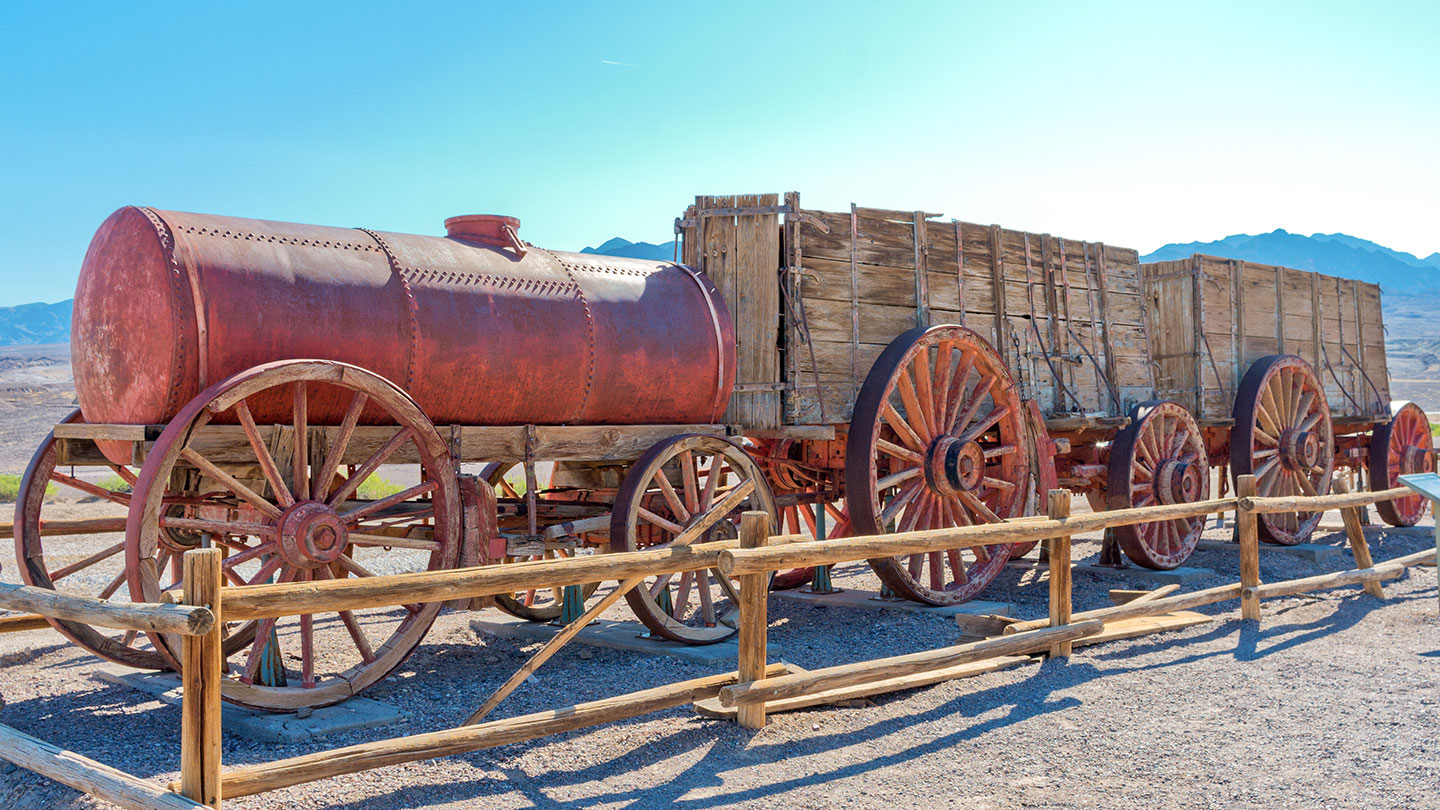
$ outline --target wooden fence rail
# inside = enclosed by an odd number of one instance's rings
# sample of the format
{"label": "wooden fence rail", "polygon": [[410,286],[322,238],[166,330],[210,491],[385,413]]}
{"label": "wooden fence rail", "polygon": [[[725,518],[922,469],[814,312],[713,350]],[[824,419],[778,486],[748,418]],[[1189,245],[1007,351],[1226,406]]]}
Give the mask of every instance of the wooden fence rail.
{"label": "wooden fence rail", "polygon": [[[0,725],[0,757],[128,807],[219,808],[222,797],[250,795],[332,776],[521,741],[626,718],[711,697],[740,710],[736,718],[749,727],[764,726],[766,703],[1029,651],[1066,655],[1071,642],[1098,634],[1106,623],[1240,598],[1244,617],[1258,619],[1261,598],[1363,583],[1367,589],[1435,556],[1429,551],[1372,564],[1357,515],[1346,515],[1347,532],[1360,569],[1269,584],[1260,583],[1255,515],[1267,512],[1345,510],[1410,494],[1407,489],[1298,498],[1257,498],[1251,476],[1242,476],[1235,498],[1069,516],[1069,492],[1051,492],[1048,516],[987,525],[816,542],[797,535],[768,536],[768,516],[751,512],[742,517],[740,539],[668,549],[350,580],[222,588],[219,554],[214,548],[186,552],[185,605],[117,604],[22,586],[0,585],[0,607],[113,628],[183,634],[182,778],[169,786],[181,797]],[[745,581],[740,608],[739,662],[735,672],[691,680],[546,712],[353,746],[220,772],[220,686],[225,666],[220,650],[221,616],[228,622],[302,614],[439,601],[717,568]],[[768,613],[763,584],[770,571],[999,543],[1051,539],[1052,565],[1068,569],[1070,535],[1117,526],[1236,510],[1242,581],[1173,597],[1154,592],[1118,606],[1070,614],[1070,578],[1052,575],[1048,618],[1008,623],[1003,635],[952,647],[805,672],[766,663]]]}

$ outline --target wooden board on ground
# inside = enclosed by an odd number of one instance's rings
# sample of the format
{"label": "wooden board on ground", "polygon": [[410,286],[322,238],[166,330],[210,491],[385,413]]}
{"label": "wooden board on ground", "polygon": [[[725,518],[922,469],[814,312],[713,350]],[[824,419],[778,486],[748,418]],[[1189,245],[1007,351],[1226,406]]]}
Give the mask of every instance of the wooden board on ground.
{"label": "wooden board on ground", "polygon": [[[809,695],[766,703],[766,713],[771,714],[823,705],[842,705],[880,694],[918,688],[950,680],[971,677],[1017,666],[1034,661],[1031,656],[1004,656],[947,668],[829,690]],[[692,706],[696,714],[717,719],[734,719],[738,708],[722,706],[718,697],[695,701]],[[792,669],[792,665],[787,664],[787,669]],[[804,671],[794,667],[794,671]]]}
{"label": "wooden board on ground", "polygon": [[1150,634],[1177,630],[1213,621],[1214,617],[1191,611],[1176,611],[1171,613],[1155,616],[1124,619],[1106,623],[1101,633],[1079,639],[1073,642],[1073,646],[1086,646],[1094,644],[1131,638]]}

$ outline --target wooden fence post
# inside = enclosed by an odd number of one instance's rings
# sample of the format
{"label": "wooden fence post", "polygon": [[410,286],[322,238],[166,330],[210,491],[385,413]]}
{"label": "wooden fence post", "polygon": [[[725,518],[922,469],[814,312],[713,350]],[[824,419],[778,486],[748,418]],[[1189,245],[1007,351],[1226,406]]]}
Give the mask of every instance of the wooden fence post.
{"label": "wooden fence post", "polygon": [[1244,508],[1243,499],[1257,497],[1257,481],[1254,475],[1241,475],[1236,482],[1236,495],[1242,502],[1237,504],[1236,517],[1239,544],[1240,576],[1242,589],[1241,602],[1242,619],[1260,621],[1260,598],[1255,595],[1247,595],[1244,589],[1260,585],[1257,514],[1252,510]]}
{"label": "wooden fence post", "polygon": [[[1357,569],[1367,569],[1373,567],[1373,562],[1367,539],[1365,538],[1358,507],[1347,507],[1340,510]],[[1363,584],[1364,590],[1375,598],[1384,599],[1384,594],[1380,580],[1370,580]],[[1334,480],[1334,488],[1341,494],[1347,494],[1352,491],[1350,485],[1342,476]]]}
{"label": "wooden fence post", "polygon": [[216,810],[220,809],[221,725],[220,675],[223,664],[222,647],[223,624],[219,618],[222,569],[221,549],[215,548],[187,550],[183,558],[183,600],[185,605],[209,607],[217,616],[211,631],[201,636],[183,636],[182,652],[181,795]]}
{"label": "wooden fence post", "polygon": [[[740,575],[740,617],[738,645],[738,681],[745,684],[765,678],[768,621],[767,602],[769,583],[769,573]],[[771,529],[769,514],[761,511],[748,511],[742,514],[739,537],[740,548],[756,548],[766,545]],[[737,711],[737,720],[742,727],[750,729],[762,729],[766,721],[765,706],[763,702],[739,707]]]}
{"label": "wooden fence post", "polygon": [[[1058,627],[1070,623],[1072,610],[1072,598],[1071,537],[1067,535],[1053,537],[1049,542],[1049,618],[1051,627]],[[1064,489],[1056,489],[1048,492],[1047,516],[1053,520],[1065,520],[1071,515],[1071,491]],[[1050,646],[1050,657],[1070,657],[1073,645],[1071,641],[1061,641]]]}

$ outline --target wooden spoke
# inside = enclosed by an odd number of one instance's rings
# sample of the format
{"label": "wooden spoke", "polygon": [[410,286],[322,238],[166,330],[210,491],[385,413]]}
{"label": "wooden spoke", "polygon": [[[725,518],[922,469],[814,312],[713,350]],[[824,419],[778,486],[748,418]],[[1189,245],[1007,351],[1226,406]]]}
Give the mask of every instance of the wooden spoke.
{"label": "wooden spoke", "polygon": [[222,562],[222,569],[230,570],[239,565],[256,558],[264,554],[273,552],[276,548],[276,544],[273,540],[249,547],[238,553],[226,557]]}
{"label": "wooden spoke", "polygon": [[292,403],[294,434],[294,449],[292,464],[294,491],[303,494],[309,491],[308,477],[308,388],[306,382],[302,380],[294,383],[294,393]]}
{"label": "wooden spoke", "polygon": [[704,511],[711,507],[719,480],[726,475],[726,468],[721,457],[715,455],[711,460],[710,468],[707,472],[705,485],[700,497],[699,510]]}
{"label": "wooden spoke", "polygon": [[[959,412],[950,426],[949,433],[953,435],[965,428],[976,415],[985,398],[993,388],[996,382],[996,378],[987,376],[982,378],[976,385],[964,409]],[[992,413],[997,409],[992,409]]]}
{"label": "wooden spoke", "polygon": [[1007,491],[1015,488],[1015,484],[1012,482],[988,476],[982,477],[982,483],[993,488]]}
{"label": "wooden spoke", "polygon": [[988,461],[998,457],[1013,454],[1017,451],[1017,446],[1006,444],[983,449],[983,458]]}
{"label": "wooden spoke", "polygon": [[663,529],[672,534],[679,534],[684,531],[684,527],[657,514],[643,507],[637,507],[638,514],[641,518],[650,523]]}
{"label": "wooden spoke", "polygon": [[692,451],[685,451],[679,455],[678,460],[681,470],[681,475],[685,493],[685,504],[688,511],[686,519],[691,515],[696,514],[699,509],[699,496],[698,475],[695,456]]}
{"label": "wooden spoke", "polygon": [[992,511],[989,507],[984,504],[982,500],[971,493],[966,491],[960,491],[959,497],[971,511],[988,523],[998,523],[1003,522],[1001,518]]}
{"label": "wooden spoke", "polygon": [[413,429],[406,427],[398,431],[360,466],[353,474],[349,476],[339,489],[330,496],[326,503],[333,508],[350,497],[361,484],[407,441],[413,437]]}
{"label": "wooden spoke", "polygon": [[51,482],[62,484],[66,486],[123,506],[128,506],[130,502],[130,496],[125,493],[112,491],[86,481],[57,472],[51,472]]}
{"label": "wooden spoke", "polygon": [[[315,658],[314,649],[314,625],[313,614],[301,614],[299,618],[302,667],[302,688],[311,688],[315,687],[314,662]],[[303,581],[310,581],[314,576],[308,571],[299,578]]]}
{"label": "wooden spoke", "polygon": [[915,380],[918,403],[921,409],[920,416],[929,430],[932,437],[938,434],[940,427],[934,417],[935,411],[935,399],[932,389],[933,381],[931,375],[930,357],[928,348],[916,353],[913,371]]}
{"label": "wooden spoke", "polygon": [[346,523],[353,524],[357,523],[362,519],[377,512],[436,491],[439,487],[439,483],[435,481],[427,481],[385,497],[353,510],[338,514]]}
{"label": "wooden spoke", "polygon": [[359,419],[369,398],[364,392],[356,392],[353,397],[334,440],[330,443],[321,467],[317,472],[313,483],[311,497],[316,500],[324,500],[328,494],[342,459],[352,437]]}
{"label": "wooden spoke", "polygon": [[893,521],[900,510],[904,508],[917,496],[924,490],[923,481],[913,481],[905,487],[891,500],[886,504],[882,512],[880,522],[881,526],[887,526]]}
{"label": "wooden spoke", "polygon": [[1254,435],[1257,445],[1263,445],[1271,447],[1278,447],[1279,441],[1277,437],[1271,435],[1257,426],[1254,429]]}
{"label": "wooden spoke", "polygon": [[349,532],[348,539],[352,545],[364,547],[382,547],[415,549],[429,551],[436,551],[440,549],[440,544],[432,540],[400,536],[368,534],[355,532]]}
{"label": "wooden spoke", "polygon": [[109,465],[109,468],[119,477],[132,487],[135,486],[138,480],[137,476],[131,472],[128,468],[118,465]]}
{"label": "wooden spoke", "polygon": [[697,576],[704,581],[699,583],[698,591],[702,621],[706,627],[716,626],[717,618],[710,581],[710,573],[708,569],[698,572]]}
{"label": "wooden spoke", "polygon": [[960,360],[957,364],[956,373],[952,376],[950,386],[944,402],[945,416],[940,424],[946,426],[948,432],[953,434],[957,420],[962,409],[961,402],[970,384],[970,379],[974,371],[975,354],[968,350],[962,350]]}
{"label": "wooden spoke", "polygon": [[[920,453],[893,443],[881,438],[876,438],[876,445],[878,449],[890,456],[917,464],[923,463],[924,456]],[[1014,447],[1010,447],[1012,452]]]}
{"label": "wooden spoke", "polygon": [[246,400],[242,399],[233,406],[247,440],[264,476],[281,507],[288,508],[294,505],[295,499],[290,489],[283,479],[275,462],[254,420]]}
{"label": "wooden spoke", "polygon": [[117,543],[91,555],[77,562],[52,571],[50,577],[52,584],[80,570],[87,568],[120,552],[126,547],[123,540]]}
{"label": "wooden spoke", "polygon": [[921,475],[921,469],[918,467],[913,467],[888,475],[880,479],[876,483],[875,488],[877,492],[882,492]]}
{"label": "wooden spoke", "polygon": [[1325,415],[1321,412],[1316,412],[1308,415],[1299,425],[1297,429],[1302,432],[1311,430],[1320,420]]}
{"label": "wooden spoke", "polygon": [[922,453],[927,445],[926,441],[921,438],[890,403],[886,402],[882,406],[882,418],[896,433],[905,444],[912,450]]}
{"label": "wooden spoke", "polygon": [[657,470],[653,478],[673,514],[677,516],[680,522],[684,522],[690,520],[691,514],[669,480],[667,471],[663,468]]}
{"label": "wooden spoke", "polygon": [[1297,473],[1295,476],[1296,482],[1303,493],[1308,496],[1316,496],[1319,494],[1312,483],[1306,475]]}
{"label": "wooden spoke", "polygon": [[927,443],[935,435],[926,419],[925,411],[916,393],[910,376],[909,369],[901,367],[897,380],[897,391],[904,406],[908,423],[921,440],[922,444]]}
{"label": "wooden spoke", "polygon": [[279,554],[275,554],[263,562],[258,572],[245,583],[250,585],[267,584],[271,578],[280,568],[284,563],[283,559]]}
{"label": "wooden spoke", "polygon": [[994,409],[982,419],[974,424],[958,437],[961,442],[975,440],[1009,414],[1010,405],[1002,405]]}
{"label": "wooden spoke", "polygon": [[936,356],[936,368],[941,374],[933,393],[931,424],[938,426],[948,425],[947,417],[949,408],[949,388],[953,373],[952,359],[954,344],[953,340],[943,340],[938,344]]}
{"label": "wooden spoke", "polygon": [[191,448],[187,447],[180,451],[180,457],[197,468],[203,473],[252,505],[268,517],[276,521],[280,520],[282,513],[280,509]]}

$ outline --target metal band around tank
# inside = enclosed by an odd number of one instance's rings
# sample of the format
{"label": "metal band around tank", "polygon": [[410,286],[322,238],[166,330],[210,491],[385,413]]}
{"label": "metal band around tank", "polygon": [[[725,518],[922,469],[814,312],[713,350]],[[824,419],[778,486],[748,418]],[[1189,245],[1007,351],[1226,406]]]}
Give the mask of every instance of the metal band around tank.
{"label": "metal band around tank", "polygon": [[406,375],[404,390],[408,393],[413,390],[415,375],[415,368],[419,337],[418,304],[410,285],[405,276],[404,269],[392,249],[377,232],[364,228],[355,228],[371,237],[385,256],[392,274],[401,285],[406,301],[410,327],[410,339],[407,352]]}

